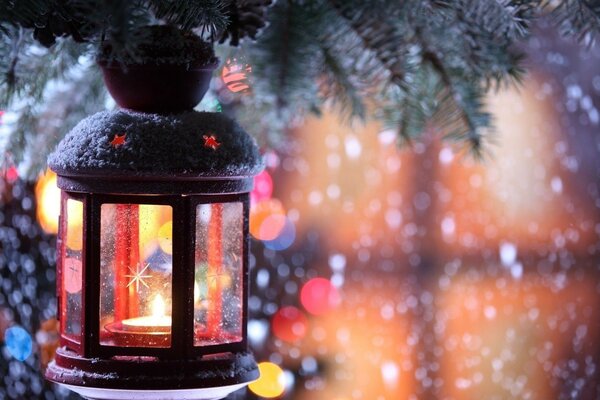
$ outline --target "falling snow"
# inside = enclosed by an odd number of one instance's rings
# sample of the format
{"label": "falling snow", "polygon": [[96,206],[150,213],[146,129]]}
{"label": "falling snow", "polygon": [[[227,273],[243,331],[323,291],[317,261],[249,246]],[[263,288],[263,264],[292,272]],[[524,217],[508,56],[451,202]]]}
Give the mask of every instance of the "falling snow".
{"label": "falling snow", "polygon": [[[294,131],[291,146],[264,154],[265,174],[255,184],[250,214],[251,253],[249,257],[248,342],[258,361],[279,365],[271,383],[281,386],[286,400],[553,399],[591,400],[600,398],[600,182],[600,112],[600,50],[580,48],[543,28],[530,44],[532,69],[519,90],[502,90],[487,99],[498,126],[491,157],[479,164],[450,143],[427,139],[409,149],[397,149],[395,132],[369,123],[364,129],[312,118]],[[0,399],[67,399],[70,394],[45,384],[38,370],[55,332],[40,327],[55,315],[54,238],[41,232],[34,213],[38,206],[31,186],[1,180],[0,330],[19,325],[29,334],[4,345],[0,357]],[[231,161],[229,150],[241,128],[221,115],[209,124],[197,114],[148,121],[138,114],[120,111],[96,115],[78,127],[53,159],[53,164],[62,168],[100,163],[98,153],[112,152],[110,169],[123,161],[118,152],[151,151],[141,142],[143,121],[162,133],[173,124],[164,140],[182,152],[199,151],[207,171],[223,159]],[[237,163],[236,171],[251,171],[260,161],[257,151]],[[128,131],[125,142],[116,148],[108,144],[115,133]],[[149,169],[182,161],[169,155],[169,160],[148,160]],[[202,135],[214,135],[220,144],[215,149],[203,147]],[[252,391],[232,395],[230,399],[256,399]],[[32,354],[27,356],[27,337],[34,341]],[[185,133],[175,138],[171,133],[184,125]],[[66,157],[65,148],[86,157]]]}

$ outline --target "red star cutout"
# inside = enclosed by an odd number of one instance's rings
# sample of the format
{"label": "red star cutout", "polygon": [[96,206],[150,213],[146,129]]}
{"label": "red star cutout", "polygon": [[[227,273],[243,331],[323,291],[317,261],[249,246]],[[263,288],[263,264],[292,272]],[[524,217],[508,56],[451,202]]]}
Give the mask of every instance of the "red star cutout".
{"label": "red star cutout", "polygon": [[115,148],[124,144],[126,139],[126,134],[124,133],[120,135],[118,134],[116,134],[110,143]]}
{"label": "red star cutout", "polygon": [[204,147],[210,148],[214,150],[216,150],[221,144],[216,139],[214,135],[209,136],[205,135],[203,137],[205,141],[204,143]]}

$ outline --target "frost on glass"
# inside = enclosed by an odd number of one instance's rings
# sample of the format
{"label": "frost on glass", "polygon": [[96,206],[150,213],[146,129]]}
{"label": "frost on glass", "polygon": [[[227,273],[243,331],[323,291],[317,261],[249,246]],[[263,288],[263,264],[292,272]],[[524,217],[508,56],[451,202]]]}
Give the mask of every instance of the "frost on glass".
{"label": "frost on glass", "polygon": [[82,222],[83,220],[83,203],[79,201],[67,198],[65,214],[63,215],[64,221],[64,230],[61,244],[62,260],[62,319],[61,327],[62,335],[80,344],[81,337],[82,321],[82,256],[83,234]]}
{"label": "frost on glass", "polygon": [[170,347],[171,341],[172,273],[172,207],[164,205],[102,204],[101,209],[100,269],[100,344],[110,346],[141,347]]}
{"label": "frost on glass", "polygon": [[194,345],[199,346],[215,344],[238,342],[242,340],[242,319],[243,229],[243,208],[242,203],[215,203],[198,205],[196,217],[195,272],[194,295]]}

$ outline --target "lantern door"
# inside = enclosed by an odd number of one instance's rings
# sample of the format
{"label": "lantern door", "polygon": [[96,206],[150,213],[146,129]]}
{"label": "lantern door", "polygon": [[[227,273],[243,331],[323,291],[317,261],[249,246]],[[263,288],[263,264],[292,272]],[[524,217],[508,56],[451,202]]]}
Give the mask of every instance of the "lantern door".
{"label": "lantern door", "polygon": [[183,284],[180,275],[182,270],[180,241],[174,239],[174,232],[181,223],[173,223],[174,217],[182,220],[182,203],[178,197],[168,196],[98,196],[94,203],[96,235],[95,239],[94,274],[98,280],[95,284],[96,317],[92,335],[95,339],[92,353],[99,355],[166,355],[173,354],[174,337],[178,335],[173,326],[182,324],[178,292],[182,290]]}
{"label": "lantern door", "polygon": [[57,285],[61,343],[71,350],[81,353],[84,336],[84,287],[83,283],[85,263],[85,239],[84,235],[85,205],[85,197],[62,192],[61,199],[60,228],[58,240],[59,263],[58,268]]}

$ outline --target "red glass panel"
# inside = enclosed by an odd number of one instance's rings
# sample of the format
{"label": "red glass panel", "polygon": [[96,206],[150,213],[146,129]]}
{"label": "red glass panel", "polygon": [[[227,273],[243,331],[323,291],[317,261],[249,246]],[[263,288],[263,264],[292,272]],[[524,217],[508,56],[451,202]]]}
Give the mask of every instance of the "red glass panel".
{"label": "red glass panel", "polygon": [[242,341],[243,273],[243,203],[215,203],[198,205],[196,213],[195,277],[194,288],[194,346],[200,346],[238,342]]}
{"label": "red glass panel", "polygon": [[108,346],[141,347],[171,347],[172,269],[172,207],[167,205],[103,204],[101,208],[100,272],[100,344]]}
{"label": "red glass panel", "polygon": [[83,261],[83,202],[68,198],[63,205],[63,225],[61,235],[61,283],[60,287],[61,297],[61,332],[63,336],[77,343],[81,343],[82,325],[82,291],[83,283],[82,279]]}

